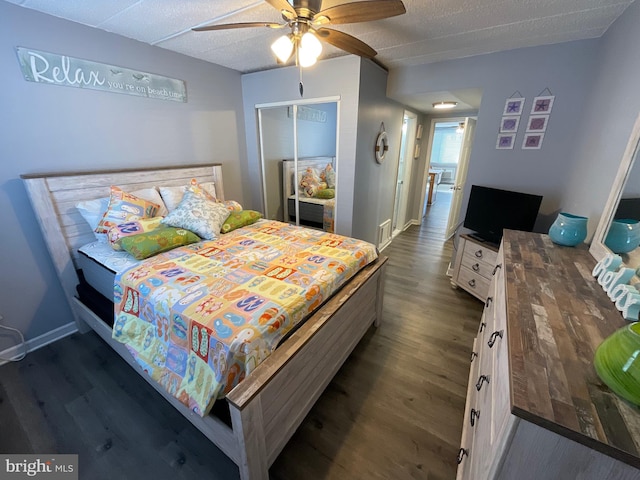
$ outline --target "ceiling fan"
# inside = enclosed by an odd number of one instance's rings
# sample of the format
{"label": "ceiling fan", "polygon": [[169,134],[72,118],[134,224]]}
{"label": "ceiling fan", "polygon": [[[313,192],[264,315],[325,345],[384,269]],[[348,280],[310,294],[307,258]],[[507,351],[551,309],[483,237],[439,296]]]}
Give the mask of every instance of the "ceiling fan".
{"label": "ceiling fan", "polygon": [[373,21],[404,14],[406,10],[401,0],[365,0],[333,6],[323,9],[321,0],[294,0],[292,5],[286,0],[264,0],[280,12],[285,23],[261,22],[250,22],[213,25],[193,28],[194,31],[206,31],[258,27],[266,27],[276,29],[289,27],[291,32],[278,38],[271,47],[280,62],[286,63],[295,51],[296,63],[301,67],[308,67],[315,63],[322,50],[321,40],[347,52],[366,58],[373,58],[377,53],[373,48],[355,37],[334,29],[326,28],[326,25],[332,25]]}

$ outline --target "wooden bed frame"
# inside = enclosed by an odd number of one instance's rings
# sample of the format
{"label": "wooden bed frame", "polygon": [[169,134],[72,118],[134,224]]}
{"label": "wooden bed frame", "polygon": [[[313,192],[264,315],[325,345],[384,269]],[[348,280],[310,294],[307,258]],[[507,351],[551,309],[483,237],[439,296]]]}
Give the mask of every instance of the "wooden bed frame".
{"label": "wooden bed frame", "polygon": [[242,480],[269,479],[268,470],[318,398],[356,345],[372,324],[378,325],[381,320],[385,265],[387,259],[382,257],[361,271],[314,314],[266,360],[226,396],[230,412],[231,427],[214,415],[202,417],[190,411],[144,373],[123,344],[112,340],[111,328],[76,297],[76,287],[79,282],[76,267],[77,248],[95,239],[90,228],[73,206],[79,201],[109,196],[110,185],[117,185],[128,191],[155,186],[184,185],[194,178],[201,182],[214,181],[218,197],[224,198],[221,164],[168,168],[34,175],[22,176],[61,283],[75,316],[79,331],[85,332],[92,328],[108,343],[169,402],[238,465]]}

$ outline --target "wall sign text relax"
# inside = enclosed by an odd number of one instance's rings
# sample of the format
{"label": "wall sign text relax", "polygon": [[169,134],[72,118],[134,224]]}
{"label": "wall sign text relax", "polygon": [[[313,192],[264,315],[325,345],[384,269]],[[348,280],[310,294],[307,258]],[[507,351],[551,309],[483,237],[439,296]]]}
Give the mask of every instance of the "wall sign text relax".
{"label": "wall sign text relax", "polygon": [[607,254],[602,260],[597,263],[592,273],[597,278],[599,283],[605,291],[626,320],[633,321],[638,321],[640,312],[640,293],[634,286],[627,284],[635,274],[635,270],[621,266],[623,261],[619,255]]}
{"label": "wall sign text relax", "polygon": [[19,62],[25,80],[33,82],[105,91],[165,100],[187,102],[186,86],[184,81],[153,74],[52,53],[21,47],[16,47]]}

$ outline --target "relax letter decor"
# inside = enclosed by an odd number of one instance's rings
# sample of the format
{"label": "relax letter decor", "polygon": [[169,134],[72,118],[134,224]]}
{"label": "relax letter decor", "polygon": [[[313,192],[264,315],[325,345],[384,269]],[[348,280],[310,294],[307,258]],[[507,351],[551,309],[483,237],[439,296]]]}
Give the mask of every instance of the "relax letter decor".
{"label": "relax letter decor", "polygon": [[32,49],[16,47],[19,62],[25,80],[32,82],[106,91],[144,97],[182,102],[187,102],[186,87],[184,81],[129,69]]}
{"label": "relax letter decor", "polygon": [[634,269],[624,267],[620,268],[622,264],[622,260],[619,255],[607,254],[602,260],[597,263],[592,273],[597,278],[599,283],[614,303],[617,309],[622,312],[624,318],[629,321],[638,321],[640,312],[640,292],[633,286],[627,284],[635,274]]}

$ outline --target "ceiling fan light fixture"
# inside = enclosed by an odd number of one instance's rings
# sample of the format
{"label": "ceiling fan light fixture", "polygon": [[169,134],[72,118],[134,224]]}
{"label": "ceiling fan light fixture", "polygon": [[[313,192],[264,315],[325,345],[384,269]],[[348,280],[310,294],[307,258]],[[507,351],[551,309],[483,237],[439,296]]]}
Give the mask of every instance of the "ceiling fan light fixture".
{"label": "ceiling fan light fixture", "polygon": [[298,58],[301,66],[306,68],[315,64],[322,51],[322,44],[314,34],[310,32],[307,32],[301,37],[298,50]]}
{"label": "ceiling fan light fixture", "polygon": [[454,108],[457,106],[457,102],[451,101],[443,101],[439,102],[436,102],[432,104],[433,108],[436,109],[449,109]]}
{"label": "ceiling fan light fixture", "polygon": [[293,51],[294,45],[292,40],[289,35],[281,35],[271,46],[272,50],[276,56],[282,63],[286,63],[289,59]]}

